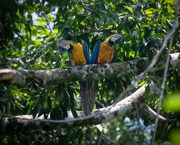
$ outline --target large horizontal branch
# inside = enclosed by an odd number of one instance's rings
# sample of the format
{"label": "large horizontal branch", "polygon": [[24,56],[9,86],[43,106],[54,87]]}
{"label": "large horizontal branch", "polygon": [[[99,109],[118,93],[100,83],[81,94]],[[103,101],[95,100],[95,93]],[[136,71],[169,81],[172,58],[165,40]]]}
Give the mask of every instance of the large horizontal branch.
{"label": "large horizontal branch", "polygon": [[85,65],[73,67],[63,68],[48,70],[39,70],[32,72],[34,71],[24,70],[20,70],[4,69],[0,70],[0,84],[7,85],[16,85],[25,86],[29,83],[28,81],[34,80],[40,83],[41,84],[58,83],[76,81],[92,80],[107,79],[119,77],[129,74],[135,74],[142,71],[142,70],[146,68],[144,67],[147,63],[147,59],[139,59],[131,61],[115,63],[105,64],[101,64]]}
{"label": "large horizontal branch", "polygon": [[[117,103],[112,105],[105,108],[95,110],[90,116],[82,117],[82,112],[78,113],[80,117],[78,118],[74,118],[69,113],[68,117],[64,120],[57,120],[45,119],[42,117],[33,119],[32,115],[18,116],[1,117],[1,121],[0,128],[3,128],[4,131],[9,131],[7,130],[12,129],[12,126],[16,126],[17,130],[29,129],[29,128],[33,129],[37,129],[40,127],[45,130],[50,130],[51,127],[50,127],[52,123],[58,125],[58,127],[62,127],[63,128],[81,126],[94,125],[113,120],[116,117],[122,117],[126,115],[135,111],[136,111],[137,107],[142,112],[151,119],[153,119],[156,117],[156,113],[153,111],[148,107],[144,105],[144,99],[143,94],[144,96],[146,84],[142,86],[136,91],[132,94],[126,98]],[[163,117],[159,115],[159,118],[164,121],[168,121]],[[3,116],[3,114],[0,114],[1,115]]]}
{"label": "large horizontal branch", "polygon": [[[0,72],[0,85],[15,85],[24,86],[24,87],[31,83],[37,83],[40,85],[44,85],[54,83],[62,83],[76,81],[94,80],[109,79],[125,76],[139,73],[146,69],[146,67],[148,63],[147,59],[143,58],[141,59],[137,59],[132,61],[113,63],[105,64],[101,64],[85,65],[73,67],[63,68],[48,70],[36,70],[38,71],[23,70],[1,69]],[[177,54],[171,54],[171,58],[172,58],[170,63],[174,66],[178,65],[180,62],[180,53],[175,53]]]}

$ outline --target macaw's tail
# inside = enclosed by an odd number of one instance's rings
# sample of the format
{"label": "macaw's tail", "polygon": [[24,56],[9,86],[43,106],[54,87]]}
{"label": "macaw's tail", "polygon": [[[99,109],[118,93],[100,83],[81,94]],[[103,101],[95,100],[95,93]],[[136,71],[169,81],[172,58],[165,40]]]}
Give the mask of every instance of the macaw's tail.
{"label": "macaw's tail", "polygon": [[97,92],[98,88],[98,81],[84,81],[80,82],[80,91],[81,101],[82,103],[85,116],[90,115],[93,109],[94,105]]}

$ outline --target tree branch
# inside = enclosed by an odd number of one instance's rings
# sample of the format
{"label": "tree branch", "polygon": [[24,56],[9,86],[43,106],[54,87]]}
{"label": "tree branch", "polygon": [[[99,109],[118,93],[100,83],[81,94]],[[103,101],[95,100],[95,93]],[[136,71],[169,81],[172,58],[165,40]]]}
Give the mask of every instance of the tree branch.
{"label": "tree branch", "polygon": [[2,69],[0,71],[0,84],[7,85],[15,85],[26,86],[29,82],[27,81],[38,81],[40,85],[45,85],[49,83],[62,83],[76,81],[92,80],[107,79],[119,77],[124,76],[128,74],[135,74],[142,71],[144,68],[145,70],[145,64],[147,64],[147,59],[138,59],[132,61],[115,63],[105,64],[100,64],[86,65],[73,67],[63,68],[48,70],[39,70],[35,71],[23,70]]}
{"label": "tree branch", "polygon": [[84,30],[79,32],[75,32],[72,36],[83,34],[95,32],[100,32],[109,31],[116,30],[119,28],[117,27],[114,27],[110,28],[98,29],[94,29]]}
{"label": "tree branch", "polygon": [[[146,114],[150,114],[147,116],[151,119],[153,119],[156,117],[156,113],[151,109],[148,107],[144,105],[144,99],[143,95],[145,91],[146,84],[144,84],[136,91],[132,94],[126,98],[117,103],[112,105],[105,108],[98,109],[94,110],[92,114],[89,116],[82,117],[82,111],[78,111],[79,118],[73,118],[71,113],[68,113],[68,117],[64,120],[58,120],[44,119],[43,116],[33,119],[33,115],[14,116],[10,115],[0,114],[2,116],[1,121],[0,128],[2,128],[7,131],[9,128],[10,130],[12,126],[16,126],[19,129],[29,129],[27,128],[36,129],[40,127],[41,127],[45,130],[50,129],[50,125],[51,123],[56,124],[60,127],[66,128],[69,127],[83,126],[101,124],[99,123],[107,122],[113,119],[118,116],[118,117],[122,117],[137,110],[136,109],[136,107],[137,107],[140,111]],[[160,119],[164,120],[162,121],[168,121],[163,117],[159,115],[158,115]],[[135,103],[137,105],[136,106],[135,108]],[[8,117],[3,117],[6,116]]]}
{"label": "tree branch", "polygon": [[[131,61],[114,63],[104,64],[100,64],[86,65],[73,67],[63,68],[48,70],[39,70],[35,71],[25,70],[0,69],[0,85],[16,85],[24,87],[31,83],[36,83],[40,85],[45,85],[51,83],[62,83],[76,81],[92,80],[109,79],[130,75],[137,74],[141,72],[145,69],[148,64],[147,59],[143,58],[145,59],[139,59]],[[170,62],[175,68],[180,62],[180,53],[175,53],[177,54],[171,54],[172,58]],[[163,66],[161,69],[164,68]]]}
{"label": "tree branch", "polygon": [[164,45],[164,48],[169,38],[170,36],[171,38],[171,40],[169,46],[167,57],[166,62],[166,66],[164,72],[163,80],[162,84],[161,89],[159,100],[157,112],[157,115],[155,121],[154,131],[152,139],[152,143],[153,145],[155,140],[156,134],[156,132],[158,124],[158,120],[159,120],[158,116],[160,113],[160,109],[162,102],[162,98],[163,100],[165,86],[167,74],[168,69],[169,65],[170,56],[173,40],[174,35],[173,37],[173,35],[176,30],[176,28],[177,28],[179,24],[178,23],[178,18],[179,20],[178,16],[180,1],[178,0],[175,7],[175,17],[173,27],[171,31],[170,31],[168,35],[167,34],[164,41],[166,40],[166,43],[164,42],[162,46],[161,48],[162,50]]}
{"label": "tree branch", "polygon": [[173,35],[170,42],[168,53],[168,56],[166,60],[166,66],[164,72],[163,80],[162,84],[161,89],[159,100],[157,112],[157,116],[155,120],[154,133],[153,134],[152,143],[154,143],[155,139],[156,132],[159,118],[158,119],[158,114],[160,114],[160,109],[162,102],[162,101],[164,94],[166,79],[169,65],[170,55],[171,50],[173,41]]}

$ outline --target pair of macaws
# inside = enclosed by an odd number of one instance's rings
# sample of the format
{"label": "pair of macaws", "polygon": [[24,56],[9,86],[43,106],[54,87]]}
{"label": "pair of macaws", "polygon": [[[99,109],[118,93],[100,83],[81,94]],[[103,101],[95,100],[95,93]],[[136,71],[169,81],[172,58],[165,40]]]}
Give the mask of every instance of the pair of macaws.
{"label": "pair of macaws", "polygon": [[[108,63],[112,61],[114,53],[116,43],[120,43],[122,39],[122,36],[119,34],[114,34],[109,37],[102,43],[99,41],[95,44],[91,58],[90,58],[88,46],[86,42],[82,40],[82,44],[67,40],[62,41],[59,45],[59,50],[62,51],[66,50],[68,51],[68,55],[71,62],[72,66],[77,66],[81,65],[86,64]],[[84,113],[86,116],[91,114],[92,111],[94,106],[96,94],[98,89],[98,81],[80,81],[80,94],[83,107]]]}

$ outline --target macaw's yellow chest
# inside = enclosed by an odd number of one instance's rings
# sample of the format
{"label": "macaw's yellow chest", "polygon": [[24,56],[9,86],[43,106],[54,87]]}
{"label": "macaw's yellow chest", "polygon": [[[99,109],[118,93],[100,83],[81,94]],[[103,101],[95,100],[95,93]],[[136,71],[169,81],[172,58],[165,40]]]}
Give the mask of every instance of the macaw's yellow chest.
{"label": "macaw's yellow chest", "polygon": [[100,50],[98,58],[98,63],[108,63],[112,61],[114,53],[114,49],[113,45],[112,47],[107,43],[102,43],[100,47]]}
{"label": "macaw's yellow chest", "polygon": [[74,47],[70,53],[71,60],[72,66],[79,65],[81,65],[86,64],[86,60],[83,49],[83,45],[79,43],[73,45]]}

